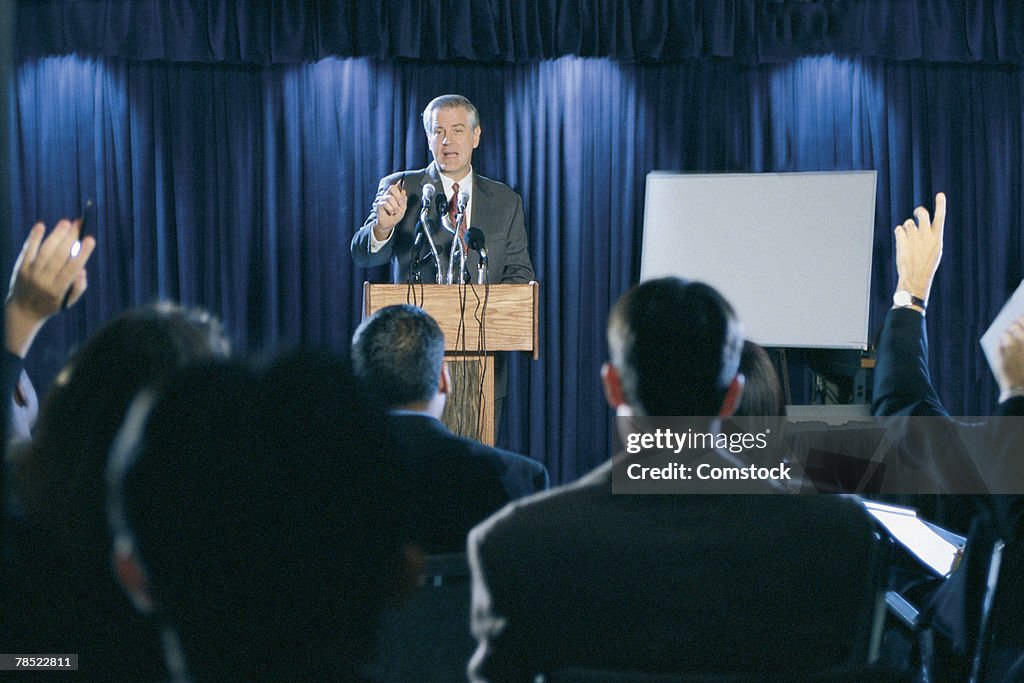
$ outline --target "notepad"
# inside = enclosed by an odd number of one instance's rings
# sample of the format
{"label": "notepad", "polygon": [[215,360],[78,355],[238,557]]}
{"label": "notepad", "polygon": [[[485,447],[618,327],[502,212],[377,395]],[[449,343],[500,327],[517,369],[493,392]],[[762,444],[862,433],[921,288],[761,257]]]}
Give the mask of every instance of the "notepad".
{"label": "notepad", "polygon": [[911,508],[880,503],[861,499],[866,509],[889,533],[895,540],[938,576],[948,576],[954,568],[959,554],[965,542],[964,538],[939,528],[919,518],[916,511]]}

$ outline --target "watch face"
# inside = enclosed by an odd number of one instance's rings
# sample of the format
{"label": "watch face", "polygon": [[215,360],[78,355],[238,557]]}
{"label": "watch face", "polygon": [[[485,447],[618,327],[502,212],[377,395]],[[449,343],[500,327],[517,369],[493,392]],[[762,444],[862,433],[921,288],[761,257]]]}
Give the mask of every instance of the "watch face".
{"label": "watch face", "polygon": [[893,297],[894,304],[898,306],[910,306],[912,303],[912,295],[906,290],[896,291]]}

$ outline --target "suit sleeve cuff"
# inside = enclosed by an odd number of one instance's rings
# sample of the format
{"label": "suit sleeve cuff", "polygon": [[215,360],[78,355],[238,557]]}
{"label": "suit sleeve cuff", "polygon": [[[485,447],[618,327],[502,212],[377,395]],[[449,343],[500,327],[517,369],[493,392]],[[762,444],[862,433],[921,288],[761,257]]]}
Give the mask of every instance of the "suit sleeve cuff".
{"label": "suit sleeve cuff", "polygon": [[374,229],[376,226],[375,222],[370,225],[369,236],[369,253],[378,253],[383,247],[387,245],[394,235],[395,230],[394,227],[386,240],[378,240],[375,236]]}

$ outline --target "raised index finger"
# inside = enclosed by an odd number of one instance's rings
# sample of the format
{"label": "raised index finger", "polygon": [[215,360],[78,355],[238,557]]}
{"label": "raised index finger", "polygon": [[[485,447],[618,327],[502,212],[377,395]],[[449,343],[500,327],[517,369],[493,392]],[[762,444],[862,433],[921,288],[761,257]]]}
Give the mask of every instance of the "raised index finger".
{"label": "raised index finger", "polygon": [[944,224],[946,212],[946,195],[942,192],[936,193],[934,215],[932,223],[933,229],[937,231],[941,237],[944,228]]}

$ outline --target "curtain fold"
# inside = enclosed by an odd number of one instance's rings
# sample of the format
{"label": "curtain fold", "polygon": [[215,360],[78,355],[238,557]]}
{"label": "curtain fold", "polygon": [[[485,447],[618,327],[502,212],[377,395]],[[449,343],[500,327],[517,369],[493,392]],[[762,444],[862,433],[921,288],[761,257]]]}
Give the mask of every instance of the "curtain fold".
{"label": "curtain fold", "polygon": [[965,3],[960,0],[819,0],[651,0],[631,2],[608,0],[387,0],[380,2],[205,0],[19,0],[18,9],[17,53],[24,58],[76,53],[141,60],[275,64],[314,61],[330,56],[430,60],[465,60],[512,64],[570,56],[605,57],[629,63],[667,62],[703,57],[727,57],[749,64],[780,62],[806,55],[830,53],[902,60],[1020,64],[1024,55],[1024,6],[1015,0],[991,0]]}
{"label": "curtain fold", "polygon": [[[960,414],[989,413],[997,392],[976,340],[1023,276],[1021,164],[1024,111],[1020,70],[998,66],[903,63],[823,56],[755,67],[717,58],[650,66],[572,57],[520,65],[440,64],[330,58],[315,63],[271,66],[138,62],[107,58],[66,56],[20,62],[14,99],[16,179],[12,244],[20,244],[33,221],[76,215],[87,198],[96,200],[98,247],[89,268],[89,289],[82,303],[48,323],[30,356],[29,370],[42,386],[53,376],[69,350],[114,315],[134,305],[165,297],[205,306],[222,318],[240,351],[268,349],[305,342],[344,351],[359,320],[362,282],[386,277],[351,265],[348,242],[367,214],[379,178],[397,169],[424,166],[430,159],[418,112],[440,92],[462,92],[479,106],[484,135],[473,161],[477,172],[505,181],[522,195],[542,300],[541,361],[517,357],[511,368],[505,445],[546,461],[556,482],[573,479],[607,458],[611,423],[598,375],[606,353],[604,326],[609,307],[638,276],[646,173],[655,170],[699,172],[878,169],[872,296],[872,328],[879,327],[895,284],[891,229],[941,189],[950,195],[946,248],[928,315],[936,383],[949,408]],[[720,228],[745,233],[723,216]]]}

